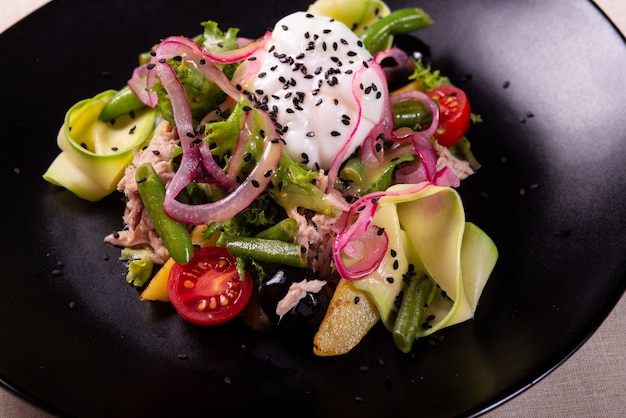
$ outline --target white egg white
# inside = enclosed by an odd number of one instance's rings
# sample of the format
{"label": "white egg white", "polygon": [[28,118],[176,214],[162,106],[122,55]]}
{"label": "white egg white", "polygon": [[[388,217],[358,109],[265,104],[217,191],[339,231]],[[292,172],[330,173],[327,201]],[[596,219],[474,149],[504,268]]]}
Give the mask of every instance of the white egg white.
{"label": "white egg white", "polygon": [[384,103],[383,97],[385,82],[378,73],[369,66],[374,64],[372,55],[365,49],[357,36],[342,23],[328,17],[304,12],[296,12],[281,19],[275,26],[270,41],[246,64],[255,66],[254,76],[240,82],[240,87],[257,103],[267,110],[274,120],[286,143],[286,152],[294,161],[303,162],[313,169],[328,169],[337,155],[344,146],[348,147],[343,157],[347,158],[362,144],[374,126],[381,120]]}

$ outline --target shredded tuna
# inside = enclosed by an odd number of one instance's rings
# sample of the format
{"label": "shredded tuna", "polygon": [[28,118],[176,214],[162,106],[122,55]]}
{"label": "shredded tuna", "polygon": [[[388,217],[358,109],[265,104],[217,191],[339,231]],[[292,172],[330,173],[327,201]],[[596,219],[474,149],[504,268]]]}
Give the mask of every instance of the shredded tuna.
{"label": "shredded tuna", "polygon": [[152,261],[157,264],[162,264],[169,258],[169,254],[155,230],[152,222],[140,198],[135,179],[135,168],[144,163],[150,162],[165,185],[170,181],[174,173],[170,164],[170,159],[177,144],[176,137],[170,125],[164,122],[158,128],[148,147],[135,153],[132,164],[127,167],[124,175],[118,184],[117,189],[125,194],[126,204],[123,219],[126,228],[105,237],[104,241],[113,245],[121,247],[147,247],[153,249]]}
{"label": "shredded tuna", "polygon": [[[298,231],[294,241],[302,246],[306,249],[308,266],[320,277],[330,277],[334,270],[334,266],[332,254],[332,249],[333,243],[336,233],[333,229],[336,219],[320,213],[303,213],[295,211],[289,211],[288,215],[297,221]],[[316,179],[316,186],[321,190],[325,190],[328,177],[321,172]],[[342,197],[340,196],[336,199],[341,201],[346,205]],[[335,195],[331,198],[335,199]]]}
{"label": "shredded tuna", "polygon": [[461,181],[474,173],[468,161],[461,160],[457,158],[450,153],[449,149],[435,142],[434,145],[434,149],[438,157],[436,165],[436,169],[439,170],[447,166]]}
{"label": "shredded tuna", "polygon": [[306,296],[307,292],[318,293],[326,283],[326,281],[317,280],[303,281],[292,283],[286,295],[277,305],[276,310],[276,314],[281,318],[298,304],[300,300]]}

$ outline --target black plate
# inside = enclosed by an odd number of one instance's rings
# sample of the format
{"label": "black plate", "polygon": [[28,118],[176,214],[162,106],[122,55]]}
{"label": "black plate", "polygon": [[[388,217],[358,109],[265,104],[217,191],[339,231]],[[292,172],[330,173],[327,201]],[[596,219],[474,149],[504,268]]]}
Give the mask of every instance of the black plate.
{"label": "black plate", "polygon": [[[308,4],[304,1],[281,0],[252,2],[172,0],[86,2],[55,0],[1,35],[2,64],[0,84],[3,130],[0,157],[4,175],[0,291],[0,379],[8,387],[52,412],[83,417],[219,415],[227,411],[239,416],[261,411],[280,416],[392,416],[414,410],[421,416],[478,415],[517,394],[557,366],[583,343],[613,308],[625,289],[626,253],[626,120],[622,114],[626,92],[626,50],[623,39],[591,2],[576,0],[502,2],[497,0],[422,0],[418,3],[438,22],[419,34],[433,49],[434,65],[467,90],[475,110],[485,121],[471,130],[475,153],[484,167],[460,187],[469,219],[493,236],[501,256],[473,320],[438,334],[444,339],[419,341],[410,356],[395,350],[390,335],[378,326],[352,353],[338,358],[316,358],[311,351],[311,335],[257,335],[236,324],[215,328],[199,328],[181,321],[168,304],[139,303],[137,291],[126,285],[118,250],[102,243],[104,235],[121,227],[122,204],[118,195],[90,204],[44,182],[41,176],[57,152],[55,137],[67,107],[104,89],[121,87],[131,73],[137,54],[169,34],[196,35],[201,20],[215,19],[224,27],[241,26],[243,36],[258,36],[281,16]],[[389,1],[395,9],[410,1]]]}

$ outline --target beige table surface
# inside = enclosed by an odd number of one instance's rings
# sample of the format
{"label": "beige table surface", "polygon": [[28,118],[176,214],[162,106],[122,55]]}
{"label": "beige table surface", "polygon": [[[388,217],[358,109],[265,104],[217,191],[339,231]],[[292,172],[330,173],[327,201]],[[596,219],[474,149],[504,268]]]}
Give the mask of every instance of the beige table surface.
{"label": "beige table surface", "polygon": [[[488,418],[511,417],[626,417],[626,298],[623,298],[599,329],[578,351],[561,366],[526,391],[492,411],[484,415]],[[50,415],[27,403],[4,389],[0,387],[0,418],[50,418]],[[47,2],[47,0],[0,0],[0,32],[31,12]],[[626,32],[626,0],[599,0],[595,2],[608,14],[624,34]]]}

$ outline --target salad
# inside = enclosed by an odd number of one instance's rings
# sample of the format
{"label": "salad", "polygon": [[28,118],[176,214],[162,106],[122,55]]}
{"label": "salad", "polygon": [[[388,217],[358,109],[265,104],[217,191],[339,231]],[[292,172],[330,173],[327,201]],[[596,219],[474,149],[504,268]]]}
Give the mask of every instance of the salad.
{"label": "salad", "polygon": [[75,104],[68,111],[56,140],[61,151],[44,174],[44,179],[92,202],[116,192],[125,198],[124,229],[105,236],[104,241],[121,248],[121,259],[128,265],[127,282],[141,289],[140,300],[170,302],[183,319],[200,326],[215,326],[238,319],[261,333],[281,328],[313,328],[313,353],[322,356],[347,354],[379,320],[390,332],[395,346],[408,353],[416,339],[472,318],[484,287],[499,255],[493,242],[479,227],[467,221],[457,187],[479,167],[465,133],[480,117],[472,113],[466,93],[430,66],[428,48],[413,33],[434,23],[428,14],[417,7],[392,10],[381,0],[318,0],[305,10],[286,15],[258,39],[240,37],[238,28],[222,29],[215,21],[202,22],[203,32],[193,38],[170,36],[139,55],[139,62],[123,89],[106,91]]}

